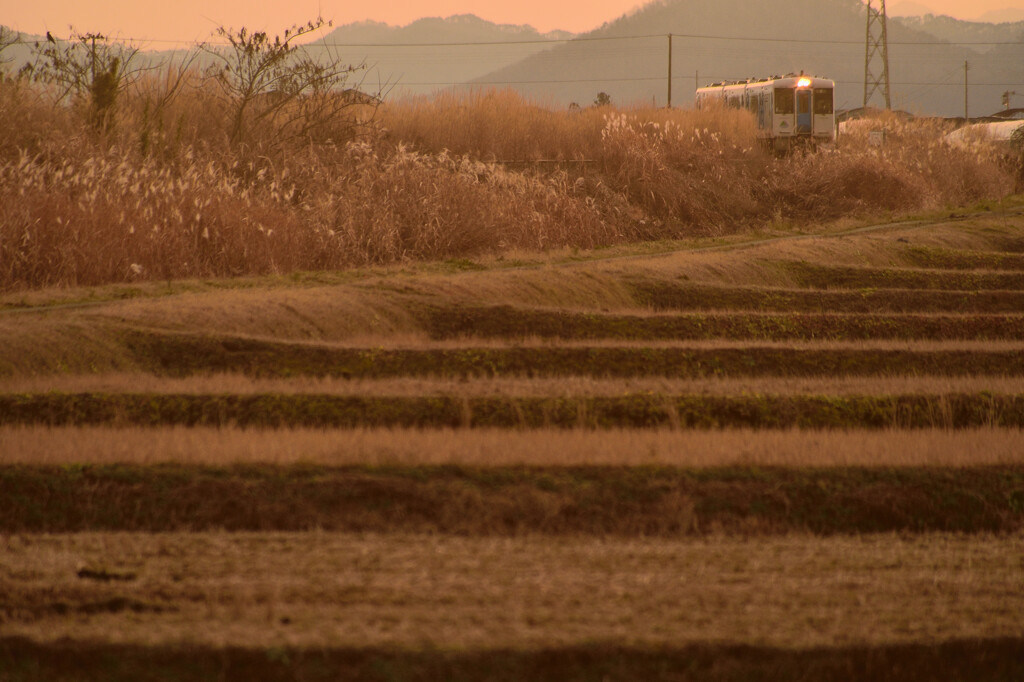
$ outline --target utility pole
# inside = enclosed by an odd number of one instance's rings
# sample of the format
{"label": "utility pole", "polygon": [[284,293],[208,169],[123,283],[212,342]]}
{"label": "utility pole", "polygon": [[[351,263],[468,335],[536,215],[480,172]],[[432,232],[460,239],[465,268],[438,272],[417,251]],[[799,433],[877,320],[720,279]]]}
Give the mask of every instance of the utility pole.
{"label": "utility pole", "polygon": [[[887,21],[885,0],[877,0],[878,8],[873,6],[874,0],[867,0],[867,18],[865,52],[864,83],[864,93],[863,106],[867,107],[875,91],[881,88],[884,97],[885,109],[891,109],[891,99],[887,36]],[[880,65],[873,65],[876,55],[879,59]],[[880,66],[880,71],[875,70]]]}
{"label": "utility pole", "polygon": [[90,57],[91,65],[90,69],[91,83],[96,83],[97,54],[96,49],[96,40],[106,41],[106,37],[101,34],[93,33],[89,33],[83,37],[89,41]]}
{"label": "utility pole", "polygon": [[668,67],[667,71],[668,75],[667,84],[667,108],[672,108],[672,34],[668,33]]}
{"label": "utility pole", "polygon": [[964,115],[965,121],[969,120],[968,93],[969,93],[968,78],[969,64],[966,59],[964,62]]}

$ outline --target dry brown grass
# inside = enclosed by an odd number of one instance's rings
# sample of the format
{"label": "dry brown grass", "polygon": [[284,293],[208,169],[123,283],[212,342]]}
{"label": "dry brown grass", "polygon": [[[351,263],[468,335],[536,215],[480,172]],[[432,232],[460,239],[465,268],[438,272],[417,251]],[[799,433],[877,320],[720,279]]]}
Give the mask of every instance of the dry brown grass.
{"label": "dry brown grass", "polygon": [[[365,283],[416,274],[416,289],[435,294],[428,285],[444,286],[446,295],[465,293],[459,283],[469,281],[475,290],[490,280],[497,283],[521,282],[511,296],[537,295],[554,287],[550,270],[557,267],[560,289],[571,278],[573,301],[586,306],[622,305],[622,291],[616,301],[602,298],[605,274],[619,272],[638,275],[657,273],[673,280],[685,278],[697,282],[745,285],[792,286],[796,283],[768,264],[774,260],[815,260],[822,256],[835,265],[892,267],[909,264],[900,253],[907,245],[984,252],[1024,247],[1017,230],[1021,215],[1021,199],[1012,199],[985,212],[973,212],[968,220],[948,220],[946,214],[914,224],[877,225],[850,219],[813,225],[777,224],[753,234],[743,233],[712,240],[695,239],[623,245],[584,253],[564,248],[543,252],[513,250],[460,263],[487,269],[487,274],[463,271],[459,263],[407,263],[331,273],[325,272],[288,277],[238,277],[231,280],[180,280],[172,282],[138,282],[91,287],[49,288],[0,293],[0,306],[38,305],[166,296],[175,293],[214,293],[229,288],[314,288],[319,285]],[[589,287],[570,274],[587,269]],[[552,303],[551,297],[539,302]]]}
{"label": "dry brown grass", "polygon": [[[1007,186],[1006,168],[992,162],[994,151],[985,147],[959,148],[944,143],[942,138],[950,129],[949,124],[933,119],[920,121],[904,120],[883,112],[873,125],[855,126],[842,140],[835,159],[822,154],[788,159],[788,172],[781,172],[768,179],[781,203],[780,212],[790,216],[809,215],[835,217],[863,211],[868,204],[896,212],[909,205],[924,207],[957,206],[978,196],[977,192],[1001,185],[1011,192],[1012,180]],[[883,149],[871,146],[868,139],[869,132],[880,127],[887,131],[887,143]]]}
{"label": "dry brown grass", "polygon": [[[428,535],[360,535],[317,533],[100,534],[10,536],[0,539],[5,597],[0,607],[5,634],[52,642],[62,638],[139,644],[311,648],[334,646],[462,650],[554,648],[584,643],[613,642],[621,646],[679,646],[696,642],[726,642],[796,648],[1021,636],[1024,593],[1019,588],[1024,541],[1020,536],[894,535],[823,538],[798,535],[750,540],[716,537],[692,541],[524,537],[511,539],[463,538]],[[79,577],[79,573],[120,577],[107,581]]]}
{"label": "dry brown grass", "polygon": [[[222,280],[136,283],[99,287],[8,292],[0,297],[2,305],[44,305],[93,300],[166,298],[175,293],[174,305],[194,308],[194,304],[220,297],[250,309],[258,305],[261,318],[274,312],[268,300],[299,307],[314,302],[303,299],[330,299],[336,307],[353,291],[346,285],[359,285],[361,298],[377,288],[444,297],[452,301],[469,302],[486,298],[492,302],[525,303],[535,305],[565,305],[567,299],[580,308],[626,309],[632,304],[631,292],[621,280],[623,275],[645,279],[754,286],[792,287],[801,285],[796,274],[778,266],[777,261],[826,261],[835,265],[889,267],[904,265],[901,254],[906,239],[911,245],[980,250],[996,250],[1005,242],[1017,239],[1021,222],[1019,208],[1005,215],[975,216],[966,222],[929,221],[920,225],[889,227],[871,233],[834,235],[835,227],[820,226],[799,234],[766,233],[723,240],[665,243],[651,252],[641,245],[574,255],[568,252],[519,254],[526,259],[482,258],[468,266],[486,268],[484,272],[460,271],[459,263],[381,267],[353,272],[295,277],[239,278],[230,282]],[[690,250],[703,245],[716,248],[712,251]],[[137,303],[121,302],[121,306],[135,308]]]}
{"label": "dry brown grass", "polygon": [[379,121],[388,137],[405,142],[424,152],[439,153],[445,150],[457,155],[467,155],[485,161],[516,161],[557,160],[561,161],[594,160],[589,154],[600,146],[601,136],[608,110],[593,108],[582,110],[571,115],[526,101],[512,90],[481,90],[466,93],[440,92],[430,97],[421,97],[386,103],[379,112]]}
{"label": "dry brown grass", "polygon": [[316,347],[359,349],[459,350],[515,348],[619,348],[768,349],[937,352],[954,351],[1002,353],[1024,351],[1024,344],[1016,341],[914,340],[741,341],[721,339],[680,342],[667,340],[635,341],[571,340],[524,338],[512,342],[502,339],[476,338],[468,346],[463,339],[432,340],[424,332],[415,332],[416,325],[399,308],[384,306],[373,308],[373,299],[358,305],[311,305],[312,298],[301,296],[294,298],[291,309],[274,303],[277,296],[268,290],[263,296],[237,293],[213,295],[201,301],[182,297],[132,304],[114,304],[100,311],[64,311],[49,315],[0,315],[0,390],[16,379],[39,376],[38,387],[48,390],[48,378],[63,375],[91,375],[141,371],[123,343],[124,323],[160,329],[186,328],[201,334],[312,344]]}
{"label": "dry brown grass", "polygon": [[[659,237],[723,233],[775,219],[818,220],[842,215],[917,210],[1001,197],[1013,190],[1013,178],[989,152],[953,150],[935,142],[933,131],[911,128],[883,151],[850,145],[834,153],[777,160],[756,151],[750,119],[738,111],[635,110],[573,113],[548,111],[505,91],[387,105],[380,114],[386,128],[346,142],[273,149],[257,140],[233,148],[225,140],[224,109],[203,86],[186,90],[161,110],[159,126],[142,114],[156,96],[144,88],[123,94],[123,109],[114,131],[97,137],[75,109],[46,107],[46,93],[23,83],[0,83],[0,117],[27,123],[0,133],[0,200],[7,209],[0,222],[0,290],[183,278],[265,274],[567,247],[587,248]],[[592,160],[584,173],[573,168],[513,170],[492,162],[510,157]]]}
{"label": "dry brown grass", "polygon": [[32,427],[0,426],[0,465],[31,464],[47,465],[176,463],[189,465],[274,464],[397,466],[453,465],[466,466],[571,466],[594,465],[623,466],[658,465],[695,468],[733,466],[839,467],[844,466],[891,467],[1008,465],[1024,463],[1020,429],[918,430],[856,430],[842,431],[733,429],[718,431],[622,430],[595,431],[546,429],[518,431],[495,429],[356,429],[352,430],[195,428]]}

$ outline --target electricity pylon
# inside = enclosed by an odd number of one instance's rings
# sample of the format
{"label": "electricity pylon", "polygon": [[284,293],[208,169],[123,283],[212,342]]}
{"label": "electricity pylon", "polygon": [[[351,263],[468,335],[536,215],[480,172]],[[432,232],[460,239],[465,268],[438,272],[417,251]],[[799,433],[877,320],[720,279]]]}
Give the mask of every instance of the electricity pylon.
{"label": "electricity pylon", "polygon": [[867,107],[871,98],[880,87],[884,97],[885,109],[891,109],[890,85],[885,0],[877,0],[878,8],[873,5],[873,0],[866,0],[867,16],[865,62],[864,93],[863,106]]}

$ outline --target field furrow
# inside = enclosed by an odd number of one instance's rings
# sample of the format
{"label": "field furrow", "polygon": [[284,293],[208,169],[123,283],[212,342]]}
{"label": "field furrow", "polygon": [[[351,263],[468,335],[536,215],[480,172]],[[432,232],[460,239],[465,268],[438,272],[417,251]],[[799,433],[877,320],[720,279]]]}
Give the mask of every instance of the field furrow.
{"label": "field furrow", "polygon": [[932,289],[966,291],[989,290],[1010,290],[1019,291],[1024,289],[1024,271],[1003,272],[929,269],[867,267],[825,265],[802,261],[798,262],[780,262],[774,265],[802,286],[817,289]]}
{"label": "field furrow", "polygon": [[460,343],[455,347],[432,347],[429,342],[419,341],[420,348],[357,348],[308,343],[289,343],[263,339],[182,334],[134,333],[124,339],[124,356],[155,373],[174,376],[215,372],[237,372],[252,376],[330,376],[356,379],[411,376],[601,376],[629,377],[649,375],[675,377],[734,376],[786,376],[902,374],[953,376],[969,374],[1002,375],[1024,375],[1024,345],[1003,347],[994,341],[989,349],[976,345],[970,349],[930,347],[911,342],[895,347],[783,346],[775,342],[744,346],[724,344],[718,347],[646,345],[549,345]]}
{"label": "field furrow", "polygon": [[906,262],[917,267],[936,269],[992,270],[1024,271],[1024,254],[1008,252],[951,249],[939,247],[920,246],[908,248],[900,252],[900,257]]}
{"label": "field furrow", "polygon": [[[301,647],[282,643],[306,638],[293,635],[283,626],[280,638],[267,646],[250,638],[242,645],[140,644],[112,644],[85,637],[48,643],[27,637],[0,637],[0,653],[9,663],[13,680],[53,679],[98,682],[145,679],[155,668],[181,682],[215,679],[328,682],[340,679],[377,682],[385,671],[389,679],[470,681],[517,682],[527,680],[599,679],[603,682],[665,679],[710,682],[740,682],[764,678],[766,669],[776,679],[834,682],[865,678],[880,682],[1016,680],[1024,676],[1024,637],[977,637],[864,645],[839,643],[816,647],[778,647],[710,641],[678,645],[650,646],[621,644],[626,635],[620,631],[608,640],[563,647],[544,645],[531,649],[501,645],[450,650],[428,645],[406,647],[334,646]],[[115,600],[112,605],[124,611],[135,604]],[[285,627],[293,622],[290,616],[282,616],[278,623]],[[718,613],[708,614],[707,622],[719,622]]]}
{"label": "field furrow", "polygon": [[637,315],[515,308],[511,306],[483,307],[440,308],[429,312],[424,324],[433,338],[486,337],[516,338],[535,337],[554,337],[568,339],[620,339],[624,340],[699,339],[801,340],[818,339],[840,340],[877,339],[963,339],[1024,340],[1024,314],[991,315],[786,313],[705,313]]}
{"label": "field furrow", "polygon": [[259,395],[307,395],[380,397],[517,398],[528,397],[539,398],[612,397],[636,394],[657,395],[796,395],[858,396],[863,395],[930,395],[987,393],[996,394],[1017,394],[1024,388],[1024,377],[1018,374],[998,375],[951,375],[903,373],[841,376],[819,375],[786,377],[781,375],[749,376],[712,375],[696,377],[674,377],[655,373],[632,377],[583,375],[526,377],[522,376],[401,376],[377,378],[327,377],[293,375],[289,377],[252,377],[237,373],[194,374],[177,377],[137,375],[132,372],[55,377],[26,377],[8,381],[1,394],[116,394]]}
{"label": "field furrow", "polygon": [[203,426],[365,428],[369,427],[640,428],[667,427],[692,428],[752,427],[757,428],[972,428],[981,426],[1024,427],[1024,394],[981,393],[925,395],[678,395],[645,393],[603,397],[465,396],[379,396],[308,394],[217,394],[62,393],[0,395],[0,424],[165,426],[169,425]]}
{"label": "field furrow", "polygon": [[432,532],[465,535],[576,535],[603,536],[776,535],[802,531],[822,535],[937,531],[1010,534],[1007,538],[1019,537],[1024,528],[1024,468],[1021,464],[963,467],[712,467],[695,469],[642,465],[624,466],[460,467],[456,466],[364,467],[253,464],[232,466],[197,466],[170,463],[149,465],[46,466],[13,464],[0,472],[0,530],[7,534],[93,531],[326,530],[354,532]]}
{"label": "field furrow", "polygon": [[1024,308],[1024,291],[917,289],[900,289],[896,288],[851,290],[835,289],[787,289],[759,287],[702,285],[657,281],[632,284],[636,300],[658,310],[693,310],[714,311],[737,310],[766,312],[896,313],[1020,313]]}

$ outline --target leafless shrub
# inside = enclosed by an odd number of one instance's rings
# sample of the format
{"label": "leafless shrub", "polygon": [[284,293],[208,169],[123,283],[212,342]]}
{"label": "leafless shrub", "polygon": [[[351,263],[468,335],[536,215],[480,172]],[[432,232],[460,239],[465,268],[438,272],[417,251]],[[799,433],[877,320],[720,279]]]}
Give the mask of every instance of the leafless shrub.
{"label": "leafless shrub", "polygon": [[33,47],[34,61],[22,68],[22,75],[38,82],[44,82],[54,86],[58,103],[70,98],[79,102],[88,102],[88,116],[91,126],[97,130],[108,130],[112,127],[114,108],[120,94],[141,75],[143,68],[135,61],[140,48],[128,43],[109,40],[106,36],[96,33],[79,33],[72,28],[68,41],[57,40],[48,31],[45,42],[36,42]]}
{"label": "leafless shrub", "polygon": [[227,47],[201,46],[215,61],[206,74],[218,87],[228,112],[228,137],[233,146],[247,143],[256,147],[278,146],[299,140],[305,142],[343,141],[351,137],[351,132],[366,121],[356,112],[376,103],[376,97],[361,97],[357,88],[345,88],[350,79],[364,69],[363,65],[345,64],[328,46],[312,52],[294,42],[330,23],[319,18],[304,25],[291,27],[278,36],[270,37],[266,32],[249,32],[244,28],[237,31],[221,27],[214,34],[227,42]]}

